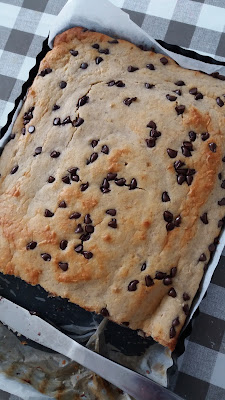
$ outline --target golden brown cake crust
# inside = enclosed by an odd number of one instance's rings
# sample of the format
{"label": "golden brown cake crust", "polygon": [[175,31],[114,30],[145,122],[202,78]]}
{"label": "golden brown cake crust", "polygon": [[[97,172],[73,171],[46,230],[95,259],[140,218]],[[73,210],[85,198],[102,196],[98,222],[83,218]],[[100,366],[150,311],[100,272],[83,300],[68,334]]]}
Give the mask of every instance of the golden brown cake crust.
{"label": "golden brown cake crust", "polygon": [[34,285],[39,284],[52,294],[64,297],[86,309],[99,313],[120,324],[124,323],[132,329],[140,329],[160,343],[173,349],[203,275],[205,267],[216,244],[223,223],[225,200],[224,194],[225,118],[225,82],[210,77],[199,72],[182,69],[168,57],[142,50],[130,43],[76,27],[56,36],[53,50],[46,55],[12,131],[15,136],[6,146],[0,160],[1,185],[0,194],[0,270],[6,274],[13,274]]}

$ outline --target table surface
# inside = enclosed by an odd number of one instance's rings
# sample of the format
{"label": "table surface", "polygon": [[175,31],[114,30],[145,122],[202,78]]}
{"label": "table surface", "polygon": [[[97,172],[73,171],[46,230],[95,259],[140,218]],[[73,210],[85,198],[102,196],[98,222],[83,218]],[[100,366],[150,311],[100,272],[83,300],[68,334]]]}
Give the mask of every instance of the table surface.
{"label": "table surface", "polygon": [[[186,348],[185,352],[178,360],[178,369],[174,383],[174,391],[179,394],[182,398],[190,400],[212,400],[225,399],[225,253],[221,258],[205,297],[200,306],[200,313],[193,321],[193,326],[191,334],[185,341]],[[129,14],[131,19],[153,37],[197,52],[204,55],[208,55],[219,61],[225,62],[225,0],[111,0],[111,2],[120,7]],[[6,124],[8,113],[13,109],[15,99],[20,95],[22,85],[28,78],[29,72],[36,62],[36,55],[41,51],[43,40],[48,36],[49,26],[67,1],[65,0],[0,0],[0,128]],[[0,391],[0,399],[8,400],[9,395]]]}

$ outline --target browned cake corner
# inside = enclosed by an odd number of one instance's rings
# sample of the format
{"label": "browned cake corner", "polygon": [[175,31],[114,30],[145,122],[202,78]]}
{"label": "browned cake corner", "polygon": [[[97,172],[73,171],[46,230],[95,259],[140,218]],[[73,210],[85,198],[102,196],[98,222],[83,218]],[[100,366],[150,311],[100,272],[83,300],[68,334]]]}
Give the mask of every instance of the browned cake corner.
{"label": "browned cake corner", "polygon": [[224,191],[225,185],[224,163],[225,159],[225,82],[194,71],[182,69],[171,59],[162,55],[143,51],[131,43],[79,28],[73,28],[56,37],[53,50],[42,61],[39,73],[30,89],[26,100],[13,128],[11,138],[0,159],[1,186],[0,191],[0,269],[3,273],[15,275],[34,285],[39,284],[49,292],[64,297],[86,309],[95,311],[133,329],[140,329],[170,349],[174,349],[180,331],[184,323],[210,257],[216,246],[223,222],[225,201]]}

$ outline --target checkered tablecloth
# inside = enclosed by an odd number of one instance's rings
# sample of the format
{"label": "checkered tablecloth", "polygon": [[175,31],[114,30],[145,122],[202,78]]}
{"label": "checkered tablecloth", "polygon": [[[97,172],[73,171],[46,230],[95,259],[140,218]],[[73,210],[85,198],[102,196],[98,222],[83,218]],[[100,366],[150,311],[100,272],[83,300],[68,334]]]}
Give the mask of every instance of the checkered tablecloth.
{"label": "checkered tablecloth", "polygon": [[[205,298],[201,303],[199,315],[194,319],[192,333],[186,341],[186,351],[178,360],[178,369],[174,381],[173,390],[186,400],[225,400],[225,251],[217,267]],[[129,14],[130,18],[154,38],[208,55],[219,61],[225,62],[225,0],[110,0],[116,5],[120,7]],[[8,113],[13,109],[15,100],[20,94],[23,83],[27,80],[30,70],[35,64],[37,54],[41,51],[43,40],[47,37],[50,25],[67,0],[0,0],[0,128],[6,124]],[[10,396],[0,391],[0,399],[8,400]]]}

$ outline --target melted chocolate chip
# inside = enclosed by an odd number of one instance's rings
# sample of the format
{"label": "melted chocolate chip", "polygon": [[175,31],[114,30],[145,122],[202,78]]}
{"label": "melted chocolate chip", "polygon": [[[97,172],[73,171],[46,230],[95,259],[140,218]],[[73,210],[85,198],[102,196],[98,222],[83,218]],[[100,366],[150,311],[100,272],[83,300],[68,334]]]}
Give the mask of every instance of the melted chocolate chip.
{"label": "melted chocolate chip", "polygon": [[170,148],[169,149],[168,147],[167,152],[170,158],[175,158],[177,156],[178,152],[177,151]]}
{"label": "melted chocolate chip", "polygon": [[161,59],[160,57],[160,62],[164,65],[166,65],[168,63],[168,59],[166,57],[162,57]]}
{"label": "melted chocolate chip", "polygon": [[219,207],[220,206],[224,206],[225,204],[225,198],[223,198],[219,201],[218,202]]}
{"label": "melted chocolate chip", "polygon": [[126,180],[123,178],[118,178],[120,179],[115,179],[115,184],[118,186],[124,186],[126,184]]}
{"label": "melted chocolate chip", "polygon": [[175,85],[180,86],[184,86],[185,85],[184,81],[180,80],[176,82],[175,81]]}
{"label": "melted chocolate chip", "polygon": [[147,147],[151,148],[155,147],[156,143],[156,139],[152,137],[148,138],[150,139],[145,139],[147,146]]}
{"label": "melted chocolate chip", "polygon": [[86,63],[82,63],[80,66],[81,69],[86,69],[88,66],[88,64]]}
{"label": "melted chocolate chip", "polygon": [[140,69],[138,67],[130,66],[132,65],[128,66],[127,70],[129,71],[127,72],[134,72]]}
{"label": "melted chocolate chip", "polygon": [[147,64],[146,67],[147,68],[150,70],[155,70],[155,68],[153,64]]}
{"label": "melted chocolate chip", "polygon": [[145,278],[145,283],[147,287],[150,287],[154,285],[154,282],[150,275],[146,275]]}
{"label": "melted chocolate chip", "polygon": [[84,96],[78,99],[77,107],[80,107],[84,105],[88,102],[89,98],[87,95],[84,95]]}
{"label": "melted chocolate chip", "polygon": [[196,87],[194,87],[190,89],[189,92],[191,95],[195,95],[199,92],[198,91]]}
{"label": "melted chocolate chip", "polygon": [[70,52],[71,55],[75,57],[78,55],[78,51],[71,49]]}
{"label": "melted chocolate chip", "polygon": [[68,241],[66,240],[61,240],[60,244],[60,248],[61,250],[65,250],[68,244]]}
{"label": "melted chocolate chip", "polygon": [[177,295],[176,290],[174,288],[170,288],[169,292],[168,290],[168,295],[171,297],[175,298]]}
{"label": "melted chocolate chip", "polygon": [[36,248],[37,244],[38,243],[34,241],[30,241],[32,242],[27,243],[26,248],[28,250],[32,250]]}
{"label": "melted chocolate chip", "polygon": [[93,253],[88,251],[83,251],[83,256],[84,254],[85,259],[91,259],[93,257]]}
{"label": "melted chocolate chip", "polygon": [[53,123],[53,125],[57,126],[58,124],[58,126],[61,125],[61,121],[60,118],[54,118]]}
{"label": "melted chocolate chip", "polygon": [[116,214],[116,210],[114,209],[108,209],[107,211],[106,209],[106,214],[113,216],[117,215]]}
{"label": "melted chocolate chip", "polygon": [[90,159],[90,163],[92,163],[97,160],[98,156],[98,153],[95,152],[91,154]]}
{"label": "melted chocolate chip", "polygon": [[61,81],[59,84],[60,88],[63,89],[67,86],[67,83],[65,81]]}
{"label": "melted chocolate chip", "polygon": [[101,151],[102,153],[107,154],[109,153],[109,149],[107,145],[103,145]]}
{"label": "melted chocolate chip", "polygon": [[219,107],[225,106],[224,105],[224,101],[219,97],[217,97],[216,100],[217,103]]}
{"label": "melted chocolate chip", "polygon": [[82,192],[86,190],[89,186],[89,182],[85,182],[87,183],[81,184],[80,189]]}
{"label": "melted chocolate chip", "polygon": [[137,289],[137,284],[140,282],[138,280],[134,280],[130,282],[128,286],[128,291],[136,291]]}
{"label": "melted chocolate chip", "polygon": [[171,223],[167,223],[166,227],[167,231],[172,231],[174,228],[175,227],[173,222],[169,222]]}
{"label": "melted chocolate chip", "polygon": [[29,126],[28,131],[28,132],[32,134],[35,130],[35,127],[33,126]]}
{"label": "melted chocolate chip", "polygon": [[177,113],[177,115],[180,115],[184,113],[185,109],[185,105],[179,105],[175,107],[175,109]]}
{"label": "melted chocolate chip", "polygon": [[117,178],[117,173],[108,173],[107,176],[107,180],[110,181],[115,180],[116,176]]}
{"label": "melted chocolate chip", "polygon": [[116,229],[117,227],[117,220],[113,218],[108,224],[109,227]]}
{"label": "melted chocolate chip", "polygon": [[131,182],[129,186],[130,186],[130,189],[128,190],[135,190],[133,189],[137,188],[137,182],[135,178],[132,178]]}
{"label": "melted chocolate chip", "polygon": [[81,215],[79,212],[76,212],[72,213],[69,217],[69,219],[78,219],[82,216]]}
{"label": "melted chocolate chip", "polygon": [[66,184],[71,184],[70,177],[71,176],[67,175],[63,177],[62,176],[62,181]]}
{"label": "melted chocolate chip", "polygon": [[96,57],[95,59],[95,63],[98,65],[99,64],[103,61],[103,58],[101,57]]}
{"label": "melted chocolate chip", "polygon": [[176,331],[174,327],[172,326],[171,326],[169,334],[170,338],[171,339],[175,337],[176,335]]}
{"label": "melted chocolate chip", "polygon": [[99,47],[100,47],[98,43],[96,43],[92,45],[92,48],[99,49]]}
{"label": "melted chocolate chip", "polygon": [[179,317],[176,317],[172,322],[172,326],[176,327],[177,326],[180,324]]}
{"label": "melted chocolate chip", "polygon": [[58,206],[60,208],[66,208],[67,206],[66,202],[65,201],[61,201]]}
{"label": "melted chocolate chip", "polygon": [[50,155],[51,158],[58,158],[60,156],[60,152],[54,150],[54,151],[51,152]]}
{"label": "melted chocolate chip", "polygon": [[201,221],[205,224],[208,224],[208,219],[206,211],[205,213],[203,213],[200,217]]}
{"label": "melted chocolate chip", "polygon": [[172,101],[176,101],[177,97],[169,94],[167,94],[166,97],[169,101],[174,102]]}
{"label": "melted chocolate chip", "polygon": [[75,230],[75,233],[83,233],[84,231],[81,225],[82,224],[78,224]]}
{"label": "melted chocolate chip", "polygon": [[205,253],[202,253],[199,258],[199,261],[203,262],[201,261],[206,261],[207,257],[206,257]]}
{"label": "melted chocolate chip", "polygon": [[56,110],[60,109],[60,106],[56,104],[54,105],[53,106],[52,111],[56,111]]}
{"label": "melted chocolate chip", "polygon": [[59,262],[58,264],[60,269],[64,270],[62,271],[67,271],[68,269],[68,263],[63,262]]}
{"label": "melted chocolate chip", "polygon": [[162,195],[162,202],[166,202],[170,201],[170,196],[169,198],[168,192],[163,192]]}
{"label": "melted chocolate chip", "polygon": [[47,253],[42,253],[41,256],[42,257],[44,261],[50,261],[51,259],[51,255]]}
{"label": "melted chocolate chip", "polygon": [[210,136],[208,132],[205,132],[201,134],[201,139],[204,141],[206,141],[209,137]]}
{"label": "melted chocolate chip", "polygon": [[48,183],[53,183],[55,180],[56,179],[52,176],[49,176],[48,181]]}
{"label": "melted chocolate chip", "polygon": [[47,217],[53,217],[54,215],[54,213],[47,209],[45,209],[44,216]]}
{"label": "melted chocolate chip", "polygon": [[98,140],[92,140],[91,145],[93,148],[97,146],[98,142]]}
{"label": "melted chocolate chip", "polygon": [[215,153],[216,151],[217,146],[216,143],[212,142],[208,144],[209,147],[211,151]]}
{"label": "melted chocolate chip", "polygon": [[196,133],[194,131],[190,131],[189,133],[189,137],[192,142],[194,142],[196,139]]}
{"label": "melted chocolate chip", "polygon": [[78,244],[78,245],[74,247],[74,249],[77,253],[81,253],[83,250],[83,245],[82,244]]}
{"label": "melted chocolate chip", "polygon": [[174,225],[177,227],[179,227],[181,223],[182,218],[181,217],[179,214],[175,219],[174,221]]}
{"label": "melted chocolate chip", "polygon": [[162,279],[166,278],[167,274],[163,272],[157,271],[155,275],[155,279],[160,280],[164,280]]}
{"label": "melted chocolate chip", "polygon": [[108,317],[109,316],[109,312],[108,312],[107,308],[103,308],[100,310],[100,314],[105,317]]}
{"label": "melted chocolate chip", "polygon": [[189,314],[189,308],[188,304],[186,304],[183,306],[183,310],[186,316]]}
{"label": "melted chocolate chip", "polygon": [[155,85],[147,83],[145,83],[145,88],[149,89],[153,89],[151,88],[155,87]]}
{"label": "melted chocolate chip", "polygon": [[170,276],[168,276],[163,279],[163,284],[167,286],[172,284],[172,280]]}
{"label": "melted chocolate chip", "polygon": [[173,214],[171,212],[167,211],[166,210],[163,214],[164,220],[167,222],[171,222],[173,219]]}
{"label": "melted chocolate chip", "polygon": [[189,297],[188,293],[184,292],[183,295],[183,300],[186,301],[190,300],[190,295]]}
{"label": "melted chocolate chip", "polygon": [[132,103],[133,102],[137,100],[137,97],[132,97],[134,98],[125,98],[123,101],[124,104],[128,106],[130,106]]}
{"label": "melted chocolate chip", "polygon": [[18,171],[19,167],[17,164],[16,166],[15,166],[11,169],[10,174],[14,174]]}
{"label": "melted chocolate chip", "polygon": [[141,271],[144,271],[146,268],[147,267],[146,262],[144,262],[141,267]]}

